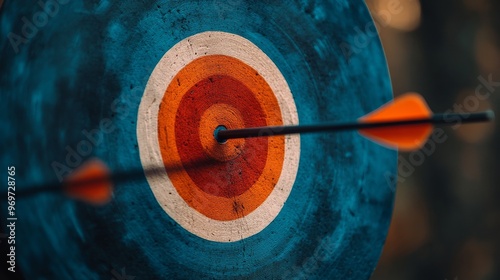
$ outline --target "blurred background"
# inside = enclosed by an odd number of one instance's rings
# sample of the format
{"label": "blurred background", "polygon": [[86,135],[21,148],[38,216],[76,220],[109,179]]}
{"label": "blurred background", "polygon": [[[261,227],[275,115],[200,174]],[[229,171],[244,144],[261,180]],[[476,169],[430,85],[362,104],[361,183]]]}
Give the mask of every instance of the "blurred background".
{"label": "blurred background", "polygon": [[[394,214],[384,252],[371,279],[500,279],[500,134],[497,123],[466,126],[457,125],[444,129],[444,143],[437,143],[431,139],[423,150],[415,153],[402,153],[399,158],[399,173]],[[387,57],[395,96],[411,91],[419,92],[425,97],[434,112],[473,112],[492,109],[500,116],[500,0],[366,0],[376,22]]]}
{"label": "blurred background", "polygon": [[[372,279],[447,279],[454,280],[483,279],[500,279],[500,132],[496,123],[467,126],[457,125],[444,130],[444,144],[431,140],[421,152],[401,154],[399,158],[399,173],[394,214],[384,251]],[[366,0],[375,19],[387,57],[395,96],[411,91],[419,92],[425,97],[434,112],[459,112],[464,113],[493,109],[500,118],[500,16],[500,0]]]}

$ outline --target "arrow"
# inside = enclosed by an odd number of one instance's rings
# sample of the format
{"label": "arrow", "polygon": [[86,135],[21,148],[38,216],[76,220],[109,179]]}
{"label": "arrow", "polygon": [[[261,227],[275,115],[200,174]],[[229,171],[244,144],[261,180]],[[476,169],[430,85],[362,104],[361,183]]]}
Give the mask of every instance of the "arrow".
{"label": "arrow", "polygon": [[98,159],[90,159],[66,177],[62,183],[54,183],[36,187],[32,187],[22,190],[18,190],[15,195],[18,198],[31,196],[39,193],[50,192],[59,192],[61,191],[70,197],[94,205],[104,205],[111,201],[114,187],[113,184],[112,176],[106,164]]}
{"label": "arrow", "polygon": [[[134,181],[143,179],[145,175],[148,176],[153,176],[166,170],[173,172],[199,167],[210,163],[210,159],[202,159],[196,160],[189,164],[166,165],[154,167],[149,167],[111,172],[106,164],[101,159],[93,158],[88,160],[63,179],[62,183],[57,181],[41,185],[18,189],[15,193],[16,198],[23,198],[28,197],[42,193],[55,192],[62,192],[74,199],[90,204],[98,206],[107,204],[112,199],[114,186],[119,183]],[[7,193],[2,193],[1,198],[7,198]]]}
{"label": "arrow", "polygon": [[494,113],[491,111],[469,114],[433,114],[427,105],[423,97],[418,94],[410,93],[402,96],[386,104],[355,122],[329,123],[306,125],[274,126],[246,128],[240,129],[226,129],[223,127],[218,127],[214,133],[217,140],[222,143],[230,139],[258,137],[265,137],[281,135],[326,132],[336,132],[350,130],[358,130],[360,134],[378,143],[388,147],[406,151],[414,150],[419,148],[425,143],[433,128],[433,125],[455,125],[458,119],[463,123],[469,123],[490,121],[494,119]]}
{"label": "arrow", "polygon": [[[350,130],[358,130],[360,134],[376,142],[391,148],[397,148],[401,150],[412,150],[420,148],[425,142],[432,131],[434,125],[438,124],[445,125],[455,125],[458,118],[464,123],[492,121],[494,117],[493,111],[469,114],[433,114],[422,97],[417,94],[406,94],[386,104],[355,122],[286,126],[270,126],[228,130],[220,127],[215,130],[214,136],[220,143],[237,138],[264,137],[291,134],[321,132],[334,132]],[[189,165],[179,165],[155,167],[147,167],[136,170],[131,170],[111,173],[105,163],[98,159],[91,159],[67,176],[62,183],[57,182],[36,187],[27,188],[16,192],[16,197],[26,197],[45,192],[58,192],[63,191],[67,196],[94,205],[103,205],[111,201],[115,184],[122,182],[137,180],[143,178],[144,174],[153,176],[166,170],[173,171],[192,168],[210,163],[205,159],[195,162]],[[7,197],[6,193],[3,197]]]}
{"label": "arrow", "polygon": [[[98,159],[90,159],[76,169],[61,182],[56,182],[39,186],[36,186],[18,190],[14,193],[16,198],[29,197],[40,193],[55,192],[61,192],[74,199],[82,201],[95,206],[105,205],[111,201],[113,194],[115,183],[124,179],[132,180],[136,176],[134,172],[129,172],[127,175],[123,174],[112,174],[105,163]],[[7,193],[1,196],[7,198]]]}

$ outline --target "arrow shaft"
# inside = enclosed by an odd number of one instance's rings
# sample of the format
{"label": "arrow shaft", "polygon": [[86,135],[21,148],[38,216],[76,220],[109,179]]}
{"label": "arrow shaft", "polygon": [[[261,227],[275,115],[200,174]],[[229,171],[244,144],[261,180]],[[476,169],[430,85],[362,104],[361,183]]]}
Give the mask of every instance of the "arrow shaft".
{"label": "arrow shaft", "polygon": [[263,137],[283,135],[303,133],[332,132],[351,130],[368,129],[372,129],[384,127],[392,127],[423,124],[446,125],[455,125],[459,120],[462,123],[470,123],[491,121],[492,117],[492,111],[468,114],[436,114],[430,118],[426,118],[403,120],[390,121],[368,122],[331,123],[318,124],[312,125],[271,126],[257,127],[251,128],[223,130],[218,130],[216,137],[219,141],[224,141],[230,139],[242,138]]}
{"label": "arrow shaft", "polygon": [[[219,130],[216,136],[219,141],[223,141],[229,139],[273,136],[302,133],[333,132],[350,130],[369,129],[374,129],[384,127],[393,127],[423,124],[446,125],[455,125],[458,123],[470,123],[492,121],[494,112],[488,111],[486,112],[467,114],[436,114],[429,118],[390,121],[335,123],[329,123],[310,125],[278,126],[270,126],[228,130]],[[145,173],[153,175],[161,171],[168,170],[174,172],[182,168],[192,168],[210,163],[205,161],[200,161],[194,164],[185,166],[170,166],[150,167],[142,169],[115,172],[106,176],[102,176],[85,179],[70,183],[73,187],[78,186],[83,186],[110,181],[116,184],[118,183],[137,180],[143,178]],[[54,182],[52,183],[30,187],[16,192],[16,197],[27,197],[45,192],[57,192],[64,188],[66,182]],[[1,197],[7,197],[5,193]]]}
{"label": "arrow shaft", "polygon": [[[203,159],[205,160],[199,160],[194,163],[182,165],[171,165],[155,166],[119,171],[114,172],[108,176],[98,176],[86,179],[79,180],[69,183],[73,187],[90,185],[110,181],[116,184],[144,179],[143,178],[147,175],[154,175],[167,170],[172,172],[176,172],[185,169],[189,169],[207,165],[210,164],[210,160]],[[40,193],[59,192],[66,186],[67,182],[52,181],[54,182],[43,184],[30,186],[30,187],[16,190],[16,197],[21,198],[30,197]],[[5,192],[1,194],[0,199],[7,198],[7,193]]]}
{"label": "arrow shaft", "polygon": [[[74,187],[84,186],[89,185],[110,181],[117,183],[132,181],[139,179],[146,173],[150,172],[151,173],[157,172],[160,170],[164,170],[164,167],[160,167],[156,168],[152,168],[145,170],[132,170],[120,172],[116,172],[107,176],[98,176],[86,179],[77,180],[77,181],[69,183]],[[56,192],[61,191],[68,183],[55,181],[54,182],[46,184],[34,186],[16,191],[16,197],[29,197],[40,193],[49,192]]]}

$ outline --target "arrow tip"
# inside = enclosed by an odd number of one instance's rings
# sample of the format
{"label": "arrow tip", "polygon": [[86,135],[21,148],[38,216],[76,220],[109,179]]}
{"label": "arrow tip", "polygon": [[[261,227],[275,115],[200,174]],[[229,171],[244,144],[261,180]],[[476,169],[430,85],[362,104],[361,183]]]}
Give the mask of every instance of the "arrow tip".
{"label": "arrow tip", "polygon": [[485,112],[488,120],[491,121],[493,121],[495,119],[495,115],[494,111],[490,110],[489,110]]}

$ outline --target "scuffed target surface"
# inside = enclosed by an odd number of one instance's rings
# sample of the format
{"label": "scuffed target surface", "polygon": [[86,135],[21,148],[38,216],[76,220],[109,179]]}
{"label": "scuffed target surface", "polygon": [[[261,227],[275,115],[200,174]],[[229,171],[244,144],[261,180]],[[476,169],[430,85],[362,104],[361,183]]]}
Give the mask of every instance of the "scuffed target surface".
{"label": "scuffed target surface", "polygon": [[[11,32],[23,36],[23,16],[30,20],[42,9],[38,4],[21,1],[6,1],[0,11],[0,59],[1,123],[2,165],[17,165],[20,189],[33,183],[58,179],[52,163],[57,162],[71,170],[93,155],[102,158],[113,169],[142,169],[136,131],[139,104],[149,78],[161,57],[179,41],[205,31],[220,31],[238,35],[258,46],[280,70],[293,95],[300,122],[304,124],[328,120],[350,120],[358,118],[390,100],[392,96],[384,58],[378,38],[370,37],[367,44],[357,52],[347,54],[342,46],[356,44],[356,28],[363,29],[372,22],[363,1],[300,1],[288,3],[243,1],[75,1],[59,5],[59,11],[41,28],[15,51],[8,37]],[[285,204],[275,219],[259,233],[236,242],[226,243],[208,241],[185,230],[161,209],[145,177],[138,181],[118,186],[113,204],[97,209],[68,200],[61,196],[45,194],[18,202],[17,216],[18,262],[29,280],[42,276],[52,279],[84,278],[95,279],[113,277],[112,271],[126,268],[127,273],[140,279],[181,278],[273,279],[288,278],[326,279],[330,278],[353,279],[368,278],[375,266],[384,241],[392,210],[393,192],[385,179],[396,173],[396,153],[377,146],[354,133],[300,136],[300,163],[294,185]]]}

